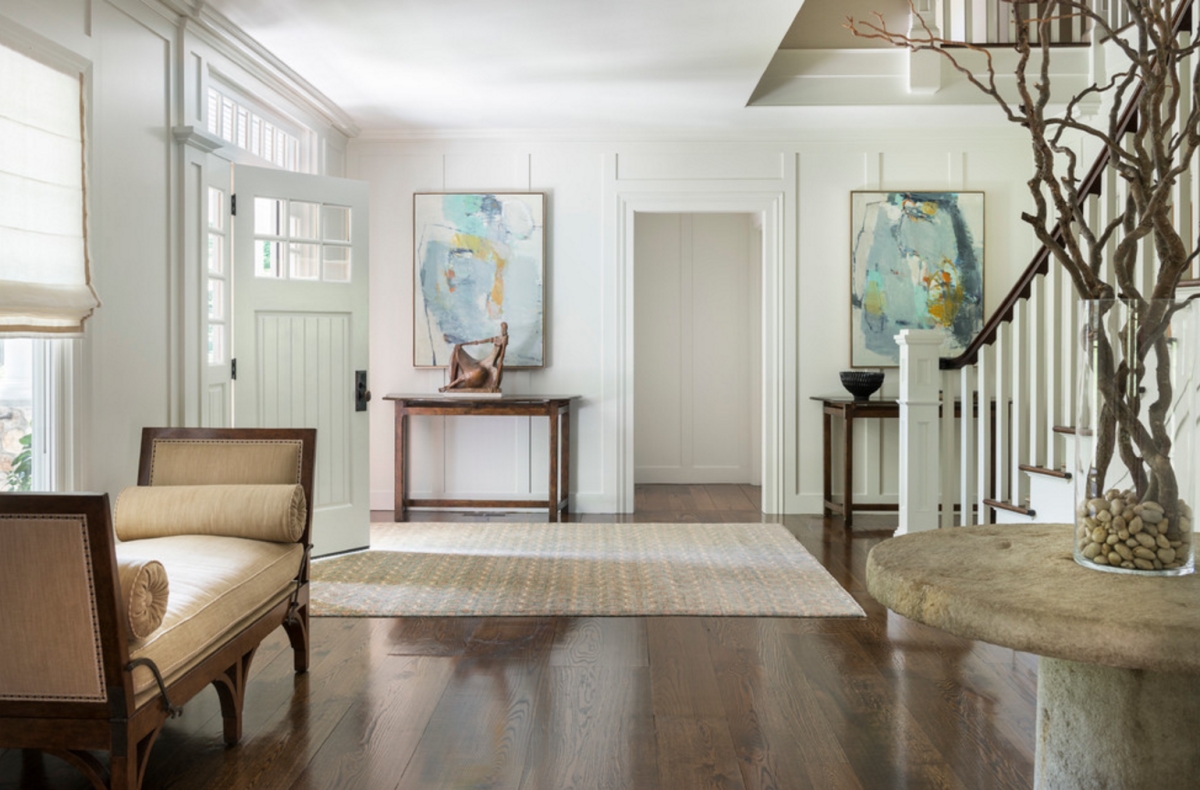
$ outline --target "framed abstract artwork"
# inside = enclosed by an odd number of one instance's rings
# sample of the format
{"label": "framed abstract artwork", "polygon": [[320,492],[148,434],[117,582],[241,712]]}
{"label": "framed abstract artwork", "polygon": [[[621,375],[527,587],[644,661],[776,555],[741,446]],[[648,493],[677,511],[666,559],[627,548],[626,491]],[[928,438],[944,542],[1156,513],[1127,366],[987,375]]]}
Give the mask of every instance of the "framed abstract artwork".
{"label": "framed abstract artwork", "polygon": [[930,329],[943,333],[942,356],[954,356],[964,350],[983,327],[984,196],[982,192],[852,191],[851,197],[851,367],[890,367],[899,365],[899,349],[894,338],[903,328]]}
{"label": "framed abstract artwork", "polygon": [[414,195],[414,365],[418,367],[446,367],[454,344],[490,338],[500,334],[500,323],[507,323],[509,339],[504,369],[544,367],[545,361],[544,321],[545,195],[541,193],[419,193]]}

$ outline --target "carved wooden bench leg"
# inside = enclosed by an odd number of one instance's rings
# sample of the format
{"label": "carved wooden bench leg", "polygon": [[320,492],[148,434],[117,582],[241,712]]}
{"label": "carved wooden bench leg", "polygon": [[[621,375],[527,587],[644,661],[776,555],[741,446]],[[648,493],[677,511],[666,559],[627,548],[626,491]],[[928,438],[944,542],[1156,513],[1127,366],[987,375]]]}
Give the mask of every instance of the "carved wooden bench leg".
{"label": "carved wooden bench leg", "polygon": [[257,647],[245,654],[224,671],[223,675],[213,680],[212,684],[218,692],[222,714],[225,743],[230,746],[235,745],[241,738],[242,716],[245,688],[251,662],[256,651]]}
{"label": "carved wooden bench leg", "polygon": [[72,750],[55,750],[47,749],[44,753],[58,758],[68,763],[81,772],[95,790],[108,790],[110,784],[105,778],[108,773],[101,762],[89,752]]}
{"label": "carved wooden bench leg", "polygon": [[294,652],[294,669],[296,673],[303,673],[308,670],[310,661],[309,630],[309,610],[307,601],[297,607],[284,619],[284,627]]}
{"label": "carved wooden bench leg", "polygon": [[131,744],[132,735],[126,728],[123,732],[121,727],[114,725],[113,729],[114,739],[114,747],[111,757],[109,786],[114,790],[140,790],[144,780],[149,757],[154,744],[167,719],[167,715],[164,710],[151,730],[135,743]]}

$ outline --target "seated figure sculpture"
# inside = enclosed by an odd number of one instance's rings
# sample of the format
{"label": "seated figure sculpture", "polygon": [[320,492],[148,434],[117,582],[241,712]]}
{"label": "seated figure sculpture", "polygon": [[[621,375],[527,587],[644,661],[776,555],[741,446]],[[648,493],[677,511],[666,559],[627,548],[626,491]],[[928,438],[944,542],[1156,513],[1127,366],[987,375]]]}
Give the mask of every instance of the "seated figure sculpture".
{"label": "seated figure sculpture", "polygon": [[[449,369],[450,382],[446,386],[439,388],[439,392],[484,393],[499,393],[503,369],[503,362],[508,340],[507,323],[502,322],[500,326],[500,334],[491,338],[455,344],[452,351]],[[476,359],[465,351],[464,346],[478,345],[492,343],[494,347],[484,359]]]}

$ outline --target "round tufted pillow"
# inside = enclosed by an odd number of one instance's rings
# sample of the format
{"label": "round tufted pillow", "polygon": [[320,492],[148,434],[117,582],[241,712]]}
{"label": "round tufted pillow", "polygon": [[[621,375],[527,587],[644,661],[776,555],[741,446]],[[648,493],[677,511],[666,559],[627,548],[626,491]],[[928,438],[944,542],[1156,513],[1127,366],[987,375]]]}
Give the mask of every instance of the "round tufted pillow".
{"label": "round tufted pillow", "polygon": [[164,566],[156,560],[124,559],[118,557],[117,562],[121,604],[125,611],[131,634],[137,639],[142,639],[150,635],[161,625],[167,609],[169,588],[167,576]]}

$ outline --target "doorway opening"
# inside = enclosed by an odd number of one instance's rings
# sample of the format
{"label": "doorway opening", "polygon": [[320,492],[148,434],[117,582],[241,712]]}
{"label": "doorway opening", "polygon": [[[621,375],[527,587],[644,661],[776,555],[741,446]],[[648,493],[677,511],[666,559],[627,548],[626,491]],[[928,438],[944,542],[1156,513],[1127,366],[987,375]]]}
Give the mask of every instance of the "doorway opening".
{"label": "doorway opening", "polygon": [[754,507],[762,509],[761,489],[763,473],[763,286],[762,282],[763,238],[761,213],[643,213],[635,215],[633,252],[634,438],[634,485],[658,484],[736,487],[740,497],[752,495]]}

